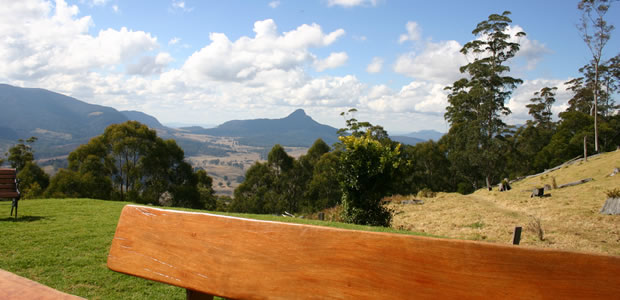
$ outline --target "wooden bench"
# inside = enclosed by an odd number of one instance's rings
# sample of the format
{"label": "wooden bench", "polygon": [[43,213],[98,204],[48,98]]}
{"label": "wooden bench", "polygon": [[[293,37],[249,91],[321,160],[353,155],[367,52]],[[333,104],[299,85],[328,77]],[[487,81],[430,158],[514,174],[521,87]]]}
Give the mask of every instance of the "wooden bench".
{"label": "wooden bench", "polygon": [[19,186],[17,176],[16,169],[8,168],[0,168],[0,198],[12,199],[11,214],[12,216],[15,209],[15,219],[17,219],[18,202],[20,198],[21,194],[19,190]]}
{"label": "wooden bench", "polygon": [[80,297],[64,293],[49,287],[28,279],[0,269],[0,299],[22,300],[30,300],[34,299],[43,300],[74,300],[85,299]]}
{"label": "wooden bench", "polygon": [[620,292],[620,257],[541,249],[467,241],[338,229],[334,228],[246,219],[201,213],[184,212],[140,206],[127,205],[122,212],[108,257],[108,267],[116,271],[185,288],[189,299],[209,299],[213,295],[235,299],[439,299],[447,298],[516,299],[618,299]]}

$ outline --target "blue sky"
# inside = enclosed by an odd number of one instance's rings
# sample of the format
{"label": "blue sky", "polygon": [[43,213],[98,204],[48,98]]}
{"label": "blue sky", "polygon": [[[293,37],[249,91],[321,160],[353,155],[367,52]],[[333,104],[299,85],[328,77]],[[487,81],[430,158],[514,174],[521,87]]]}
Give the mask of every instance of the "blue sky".
{"label": "blue sky", "polygon": [[[1,0],[3,9],[0,15],[0,60],[7,67],[0,71],[0,82],[27,87],[41,87],[72,96],[87,102],[111,106],[121,110],[141,110],[154,116],[164,123],[218,124],[231,119],[269,118],[283,117],[301,107],[317,121],[337,127],[345,125],[340,112],[355,106],[359,111],[357,117],[383,126],[394,134],[425,129],[448,130],[443,115],[447,102],[443,88],[459,78],[458,68],[469,59],[458,52],[462,45],[475,38],[470,31],[490,14],[511,11],[513,33],[522,30],[528,35],[519,40],[523,49],[511,63],[512,75],[525,80],[507,103],[514,113],[507,118],[508,123],[520,124],[528,118],[525,106],[534,92],[545,86],[559,87],[555,112],[563,111],[570,96],[562,83],[578,75],[578,68],[587,63],[591,56],[576,28],[580,16],[576,1],[395,1],[388,0],[222,1],[161,0],[157,1],[100,0],[16,1]],[[605,59],[618,54],[620,42],[617,29],[605,49]],[[617,5],[608,12],[607,20],[618,27],[620,12]]]}

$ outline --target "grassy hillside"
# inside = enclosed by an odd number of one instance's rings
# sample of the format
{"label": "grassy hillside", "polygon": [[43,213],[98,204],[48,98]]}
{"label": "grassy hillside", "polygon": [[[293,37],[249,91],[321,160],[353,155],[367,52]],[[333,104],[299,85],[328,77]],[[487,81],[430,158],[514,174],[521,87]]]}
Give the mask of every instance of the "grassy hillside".
{"label": "grassy hillside", "polygon": [[[393,227],[462,239],[470,239],[509,244],[512,240],[512,236],[515,226],[523,226],[523,231],[521,245],[620,255],[620,215],[603,215],[598,213],[606,200],[605,190],[620,187],[620,175],[608,176],[616,168],[620,167],[620,151],[615,151],[569,165],[548,173],[523,180],[512,184],[512,190],[506,192],[479,190],[470,195],[439,193],[435,198],[424,198],[425,203],[421,205],[398,204],[402,200],[413,197],[393,197],[390,207],[396,211]],[[553,186],[554,177],[557,186],[587,178],[593,178],[593,181],[580,185],[546,191],[552,196],[540,198],[530,198],[531,191],[534,187]],[[539,227],[544,231],[543,241],[539,237]]]}
{"label": "grassy hillside", "polygon": [[[0,242],[0,268],[68,293],[92,299],[185,299],[185,293],[182,289],[113,272],[107,269],[106,262],[109,249],[122,208],[128,202],[119,202],[85,199],[44,199],[40,200],[20,200],[19,212],[20,216],[16,222],[9,216],[10,202],[0,202],[0,231],[2,235]],[[391,229],[360,226],[331,222],[326,222],[261,215],[233,214],[236,216],[269,220],[295,222],[352,229],[396,232]]]}

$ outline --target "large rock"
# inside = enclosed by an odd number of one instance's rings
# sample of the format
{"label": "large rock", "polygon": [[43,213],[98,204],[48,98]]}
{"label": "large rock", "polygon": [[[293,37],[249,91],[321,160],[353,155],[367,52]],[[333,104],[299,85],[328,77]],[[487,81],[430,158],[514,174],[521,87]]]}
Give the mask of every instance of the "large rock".
{"label": "large rock", "polygon": [[600,213],[604,214],[615,215],[620,215],[620,198],[608,198],[605,203],[600,212]]}

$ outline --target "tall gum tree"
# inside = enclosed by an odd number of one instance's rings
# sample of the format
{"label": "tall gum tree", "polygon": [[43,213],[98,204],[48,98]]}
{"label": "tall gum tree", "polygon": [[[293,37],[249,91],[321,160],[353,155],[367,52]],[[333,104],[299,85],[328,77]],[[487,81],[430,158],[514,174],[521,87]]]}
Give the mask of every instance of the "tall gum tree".
{"label": "tall gum tree", "polygon": [[611,36],[614,26],[607,23],[605,16],[609,9],[613,0],[581,0],[578,4],[578,9],[582,11],[581,22],[577,27],[584,41],[592,54],[592,65],[594,69],[593,114],[594,120],[594,135],[595,151],[599,153],[598,128],[598,100],[600,91],[599,76],[599,70],[603,54],[603,50]]}
{"label": "tall gum tree", "polygon": [[454,156],[461,159],[465,156],[475,169],[479,170],[485,178],[487,188],[490,189],[492,173],[496,171],[498,162],[502,159],[500,152],[501,135],[505,132],[507,125],[502,121],[501,116],[511,114],[510,109],[504,104],[516,87],[522,80],[508,76],[510,69],[506,64],[508,60],[514,57],[521,46],[515,41],[526,34],[521,31],[512,36],[508,33],[512,21],[509,17],[510,12],[506,11],[501,14],[491,14],[487,20],[480,22],[472,32],[476,39],[465,44],[460,52],[466,55],[474,57],[473,61],[460,68],[460,72],[466,74],[466,77],[458,80],[451,86],[445,88],[450,91],[448,98],[449,105],[446,109],[445,118],[451,125],[450,133],[456,139],[463,130],[469,131],[469,137],[466,141],[456,142],[450,151],[462,153]]}

